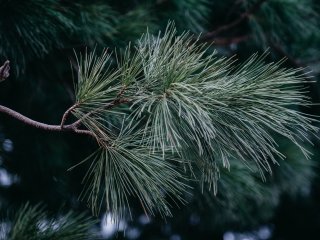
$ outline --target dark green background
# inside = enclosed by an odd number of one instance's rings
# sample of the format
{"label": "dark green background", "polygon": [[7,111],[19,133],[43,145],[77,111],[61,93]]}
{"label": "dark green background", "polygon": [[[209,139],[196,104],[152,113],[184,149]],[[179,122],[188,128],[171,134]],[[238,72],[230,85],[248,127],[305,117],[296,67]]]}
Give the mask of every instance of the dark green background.
{"label": "dark green background", "polygon": [[[79,1],[63,0],[0,0],[0,62],[10,59],[12,69],[10,78],[0,84],[0,103],[36,120],[52,124],[58,124],[64,111],[73,103],[74,98],[71,66],[74,61],[74,52],[83,52],[86,48],[124,48],[129,41],[135,41],[148,29],[152,33],[165,29],[169,20],[175,21],[178,31],[188,30],[196,34],[209,32],[234,21],[259,1],[247,0],[211,0],[156,0]],[[259,183],[259,187],[266,187],[265,196],[255,196],[242,191],[237,191],[237,182],[242,176],[242,171],[235,174],[233,187],[219,189],[220,194],[212,204],[208,203],[199,192],[189,205],[173,210],[174,218],[163,220],[158,216],[147,221],[142,216],[142,210],[133,203],[134,220],[128,222],[127,234],[118,233],[118,239],[157,239],[222,239],[229,240],[251,236],[255,239],[265,239],[259,230],[269,229],[272,234],[269,239],[317,239],[320,220],[319,142],[313,138],[314,146],[309,148],[314,154],[311,161],[306,161],[296,149],[279,137],[280,150],[287,155],[287,160],[274,169],[274,173],[266,183]],[[80,183],[86,169],[84,165],[68,173],[67,169],[82,160],[95,149],[95,143],[85,137],[67,133],[54,133],[41,131],[24,125],[15,120],[0,114],[0,177],[10,177],[12,182],[7,186],[0,184],[0,210],[3,215],[10,209],[16,209],[22,204],[28,201],[34,204],[41,202],[54,212],[63,207],[81,212],[88,210],[84,203],[77,200],[82,188]],[[262,52],[269,48],[270,53],[268,61],[275,61],[287,56],[286,67],[309,67],[306,71],[312,70],[313,82],[307,85],[312,103],[320,103],[320,88],[317,82],[320,70],[320,18],[318,14],[320,2],[315,0],[270,0],[265,2],[250,15],[234,27],[220,33],[207,40],[221,56],[231,56],[236,54],[241,61],[257,51]],[[319,107],[315,106],[300,110],[319,117]],[[225,204],[221,204],[227,192],[234,193],[234,200]],[[93,231],[101,231],[99,223]],[[14,146],[10,151],[10,140]]]}

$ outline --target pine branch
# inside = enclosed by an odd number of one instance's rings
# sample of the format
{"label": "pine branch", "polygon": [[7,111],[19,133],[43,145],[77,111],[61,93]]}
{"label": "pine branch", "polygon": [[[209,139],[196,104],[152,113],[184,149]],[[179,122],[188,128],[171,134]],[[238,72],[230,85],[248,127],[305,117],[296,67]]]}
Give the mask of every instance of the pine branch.
{"label": "pine branch", "polygon": [[[234,59],[221,58],[214,52],[208,53],[208,46],[194,41],[193,37],[186,33],[176,37],[176,28],[170,23],[163,35],[154,36],[146,33],[132,48],[127,48],[121,59],[104,50],[99,57],[93,51],[77,58],[77,73],[78,81],[75,88],[76,104],[69,108],[63,116],[60,125],[49,125],[32,120],[4,106],[0,106],[0,111],[25,123],[41,129],[53,131],[67,131],[86,134],[95,137],[100,149],[77,165],[90,160],[90,166],[85,177],[85,186],[82,196],[87,201],[97,215],[105,202],[105,210],[116,213],[115,222],[124,216],[128,209],[131,196],[140,201],[143,209],[149,214],[159,213],[163,216],[170,216],[171,201],[183,202],[188,188],[189,171],[201,185],[216,193],[221,168],[230,169],[230,160],[235,159],[248,166],[253,165],[263,178],[272,171],[271,164],[285,157],[277,148],[277,143],[272,134],[277,133],[291,142],[308,158],[310,153],[302,142],[310,142],[310,135],[317,135],[318,128],[313,125],[314,118],[298,111],[298,107],[310,105],[309,99],[304,95],[303,84],[307,82],[301,69],[288,69],[281,67],[282,61],[274,63],[265,63],[266,53],[261,55],[255,54],[242,64],[235,65]],[[65,125],[66,120],[71,112],[78,120],[71,124]],[[260,1],[253,9],[244,14],[245,18],[258,9],[264,1]],[[87,130],[78,129],[82,123]]]}
{"label": "pine branch", "polygon": [[[266,53],[259,57],[257,53],[240,65],[234,65],[234,59],[219,58],[215,52],[208,54],[206,45],[198,44],[192,37],[185,33],[176,37],[176,30],[171,23],[162,36],[144,35],[129,54],[126,50],[122,61],[117,61],[116,67],[110,68],[110,55],[104,51],[100,57],[95,56],[95,52],[87,54],[78,61],[78,83],[76,89],[76,100],[83,102],[73,113],[87,128],[98,136],[100,149],[82,162],[90,160],[91,164],[85,179],[86,183],[82,197],[87,200],[96,215],[100,211],[102,202],[106,202],[106,209],[116,214],[116,221],[125,216],[125,209],[129,207],[129,196],[138,198],[146,212],[152,215],[156,211],[165,216],[171,215],[165,195],[181,202],[186,187],[183,176],[171,166],[170,161],[174,161],[174,165],[195,177],[203,188],[207,187],[216,194],[221,168],[230,168],[231,160],[243,161],[248,166],[253,165],[265,180],[265,173],[272,171],[271,164],[285,157],[277,148],[277,143],[271,134],[275,132],[285,137],[296,145],[307,158],[310,154],[301,142],[310,140],[308,136],[312,134],[316,135],[318,128],[312,125],[314,119],[288,107],[293,105],[297,107],[309,105],[309,101],[303,94],[303,85],[306,81],[300,69],[286,69],[281,67],[282,62],[268,64],[264,62]],[[157,173],[161,171],[171,178],[165,183]],[[127,108],[120,108],[119,99],[125,99]],[[162,186],[159,191],[159,180]]]}

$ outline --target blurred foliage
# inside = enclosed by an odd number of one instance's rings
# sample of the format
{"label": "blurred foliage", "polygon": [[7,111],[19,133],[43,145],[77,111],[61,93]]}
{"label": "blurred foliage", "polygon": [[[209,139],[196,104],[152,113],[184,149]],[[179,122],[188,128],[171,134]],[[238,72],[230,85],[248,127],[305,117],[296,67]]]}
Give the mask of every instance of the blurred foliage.
{"label": "blurred foliage", "polygon": [[[73,82],[71,70],[75,65],[73,49],[80,53],[88,49],[108,47],[113,51],[116,46],[122,54],[129,40],[135,42],[148,30],[152,33],[163,31],[169,20],[175,20],[178,31],[189,30],[195,33],[212,31],[236,20],[260,0],[193,1],[171,0],[108,1],[34,0],[0,0],[0,61],[10,59],[13,70],[10,78],[0,84],[0,103],[16,110],[39,121],[58,124],[64,111],[70,106],[75,97],[73,91]],[[214,198],[213,193],[203,194],[199,187],[197,197],[189,199],[190,204],[182,209],[174,209],[174,217],[166,220],[159,218],[152,219],[148,224],[140,224],[136,217],[142,214],[138,207],[139,203],[132,202],[131,206],[134,219],[129,225],[140,229],[140,239],[168,239],[173,236],[180,235],[182,239],[221,239],[225,231],[240,231],[253,229],[262,224],[274,224],[274,239],[301,239],[316,231],[320,220],[319,207],[320,182],[318,177],[319,169],[319,143],[313,138],[315,146],[309,150],[315,155],[307,162],[293,146],[277,136],[280,151],[288,158],[279,161],[280,165],[273,168],[273,172],[263,183],[254,171],[249,171],[244,166],[232,161],[230,173],[226,170],[221,172],[218,195]],[[52,212],[57,212],[62,204],[76,212],[83,212],[86,208],[83,203],[77,200],[82,188],[79,184],[88,166],[81,166],[70,172],[65,171],[95,150],[95,143],[85,137],[68,134],[47,133],[27,127],[16,121],[0,115],[0,139],[1,175],[4,171],[13,179],[10,185],[0,185],[0,206],[3,214],[9,206],[15,210],[25,202],[29,201],[34,204],[44,202]],[[317,81],[320,70],[320,35],[319,0],[266,0],[259,8],[234,27],[228,29],[206,40],[221,54],[230,56],[237,54],[241,61],[256,51],[264,51],[268,46],[271,54],[266,61],[276,61],[286,56],[288,60],[285,64],[289,67],[300,67],[310,66],[313,70],[313,80]],[[320,102],[319,83],[310,83],[305,85],[311,92],[305,94],[314,102]],[[319,110],[315,105],[301,110],[310,114],[319,115]],[[13,142],[13,148],[10,152],[4,145],[6,138]],[[247,36],[241,41],[234,41],[240,36]],[[119,238],[128,238],[120,234]]]}
{"label": "blurred foliage", "polygon": [[4,224],[0,237],[4,237],[1,239],[18,240],[24,239],[33,240],[51,240],[55,239],[64,240],[70,240],[75,239],[79,240],[88,238],[92,239],[93,235],[89,233],[90,228],[94,225],[95,221],[83,214],[76,214],[71,211],[64,214],[57,214],[53,216],[48,213],[43,206],[39,204],[32,206],[28,203],[22,206],[13,216],[2,219]]}

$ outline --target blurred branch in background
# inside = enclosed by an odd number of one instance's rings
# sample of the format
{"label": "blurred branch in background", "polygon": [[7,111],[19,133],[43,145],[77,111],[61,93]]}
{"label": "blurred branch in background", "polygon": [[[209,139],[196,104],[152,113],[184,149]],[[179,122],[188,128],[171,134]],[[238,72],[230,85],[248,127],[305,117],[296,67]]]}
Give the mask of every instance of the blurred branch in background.
{"label": "blurred branch in background", "polygon": [[59,212],[61,213],[50,214],[48,210],[46,210],[43,204],[38,204],[34,206],[30,205],[30,203],[26,203],[14,212],[13,214],[9,212],[8,216],[1,219],[4,221],[1,225],[5,227],[0,232],[1,239],[16,240],[28,239],[29,240],[51,240],[55,239],[60,240],[80,240],[93,239],[97,236],[89,232],[97,221],[88,216],[84,213],[76,213],[70,210],[65,213]]}
{"label": "blurred branch in background", "polygon": [[241,14],[238,18],[234,20],[230,23],[221,26],[216,28],[215,30],[206,33],[199,39],[202,41],[208,41],[215,37],[221,33],[229,30],[237,26],[256,12],[258,11],[264,2],[268,1],[269,0],[259,0],[249,9],[245,12]]}

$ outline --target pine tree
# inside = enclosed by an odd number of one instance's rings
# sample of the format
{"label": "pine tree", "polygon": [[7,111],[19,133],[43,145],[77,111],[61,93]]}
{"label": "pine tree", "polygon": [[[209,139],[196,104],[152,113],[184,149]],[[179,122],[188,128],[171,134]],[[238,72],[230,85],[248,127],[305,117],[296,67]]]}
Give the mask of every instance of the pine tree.
{"label": "pine tree", "polygon": [[[89,3],[85,1],[1,0],[0,5],[0,58],[4,64],[0,69],[1,112],[11,116],[3,120],[5,132],[18,143],[22,141],[29,158],[39,160],[25,163],[3,151],[4,159],[16,159],[12,165],[6,163],[8,169],[21,175],[22,182],[34,183],[32,173],[41,167],[43,172],[54,169],[60,180],[56,184],[49,178],[47,183],[55,187],[69,181],[61,192],[71,198],[79,193],[78,179],[84,177],[80,199],[88,205],[97,217],[103,212],[111,213],[117,226],[125,218],[135,219],[135,214],[141,210],[151,216],[176,217],[175,209],[184,205],[197,209],[210,207],[208,224],[219,234],[234,225],[245,228],[270,219],[284,194],[295,195],[314,178],[314,162],[309,159],[313,151],[309,144],[316,140],[318,132],[316,117],[310,115],[312,103],[318,96],[317,88],[312,88],[311,99],[305,88],[316,84],[303,65],[313,62],[318,49],[319,35],[319,16],[316,11],[317,3],[310,0],[298,1],[293,0],[199,1],[120,1],[93,1]],[[70,135],[51,134],[34,130],[25,130],[25,137],[30,136],[30,143],[19,139],[12,117],[36,128],[54,132],[70,132]],[[35,202],[44,200],[40,193],[30,197]],[[42,150],[32,150],[34,143],[39,149],[49,148],[50,156]],[[70,169],[75,181],[64,171],[66,167]],[[37,206],[27,211],[43,212]],[[28,166],[31,172],[22,172],[23,166]],[[240,59],[231,56],[236,50]],[[48,194],[45,201],[53,205]],[[31,201],[29,195],[20,201]],[[43,137],[49,141],[48,146],[43,143]],[[67,63],[68,58],[71,63],[71,73]],[[11,199],[9,191],[4,198]],[[70,145],[71,155],[65,148]],[[49,123],[61,121],[56,126]],[[294,150],[295,156],[287,157]]]}

